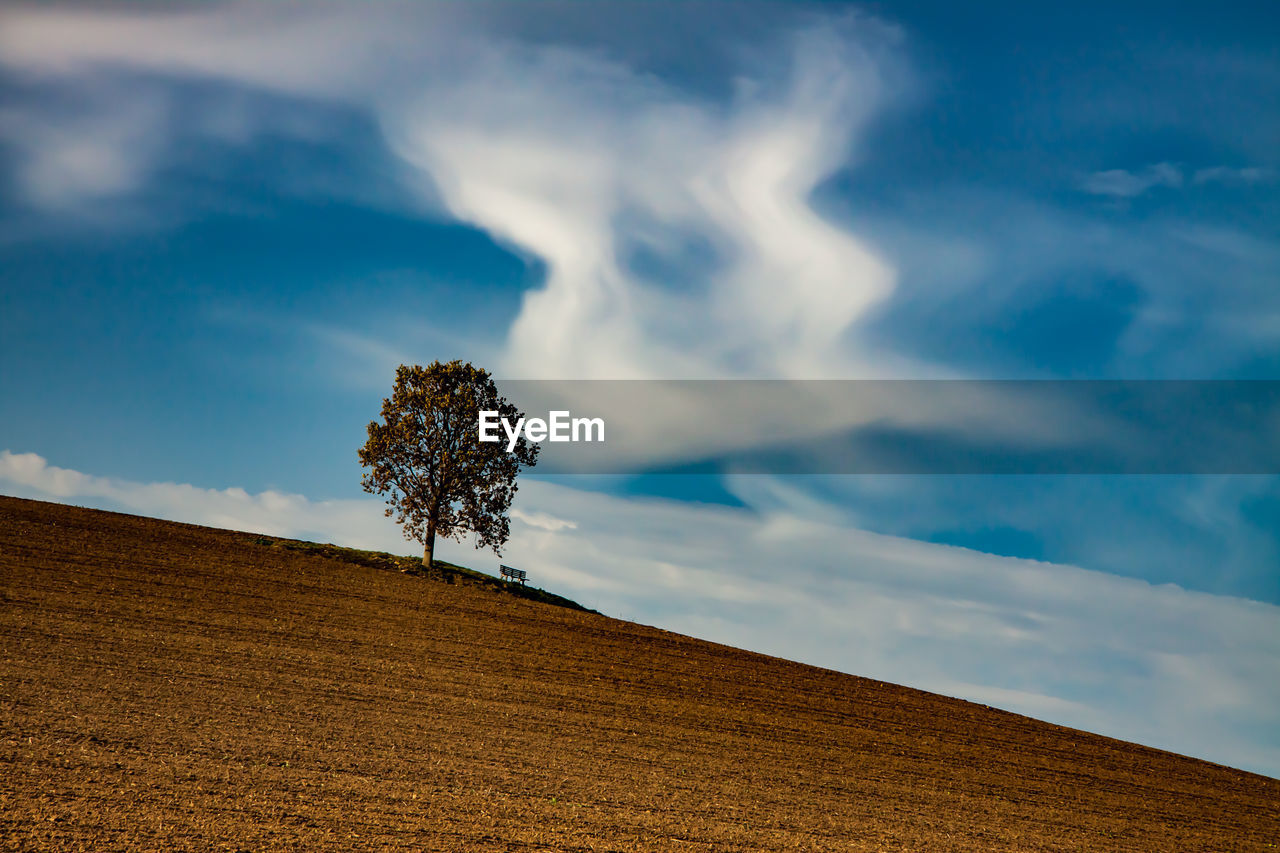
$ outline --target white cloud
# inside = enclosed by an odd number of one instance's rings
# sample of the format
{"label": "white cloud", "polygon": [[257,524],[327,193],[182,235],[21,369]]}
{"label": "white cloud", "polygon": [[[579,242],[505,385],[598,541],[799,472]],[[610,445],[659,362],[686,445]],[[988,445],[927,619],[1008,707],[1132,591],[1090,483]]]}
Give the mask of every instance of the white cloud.
{"label": "white cloud", "polygon": [[[939,326],[914,333],[946,338],[947,324],[990,323],[980,312],[1027,305],[1026,293],[1087,269],[1137,281],[1147,296],[1119,340],[1114,375],[1213,376],[1247,363],[1274,344],[1276,324],[1267,258],[1224,257],[1180,242],[1189,222],[1150,222],[1123,228],[1015,198],[986,198],[940,186],[933,194],[946,226],[934,229],[916,212],[898,225],[860,221],[855,229],[817,215],[808,195],[831,172],[855,164],[866,129],[909,90],[899,33],[870,18],[770,13],[774,36],[726,70],[720,66],[737,38],[731,26],[709,38],[706,53],[734,84],[729,95],[700,83],[676,84],[597,31],[585,44],[534,13],[481,4],[273,5],[234,3],[141,12],[13,6],[0,10],[0,63],[27,79],[151,81],[213,80],[298,103],[327,103],[372,117],[396,155],[403,189],[417,193],[420,206],[474,225],[547,266],[546,285],[527,293],[504,338],[482,348],[489,364],[506,377],[943,377],[955,374],[923,355],[937,349],[900,333],[861,335],[883,306],[937,308]],[[136,108],[128,132],[112,129],[115,106],[135,99],[116,84],[88,88],[103,98],[72,116],[29,103],[8,118],[9,138],[31,157],[21,179],[35,199],[116,199],[143,188],[174,138],[173,99],[155,98]],[[1136,170],[1099,171],[1081,181],[1084,190],[1117,200],[1188,184],[1260,182],[1274,176],[1269,166],[1208,167],[1193,171],[1162,161]],[[291,109],[220,108],[215,98],[186,132],[244,140],[263,128],[290,135],[324,136],[314,120],[295,128]],[[46,125],[76,146],[41,145],[35,129]],[[1024,375],[1036,368],[1020,363],[983,366],[1003,376]],[[637,269],[636,254],[674,260],[656,271]],[[386,359],[373,357],[356,369],[379,373]],[[439,327],[445,329],[462,309],[442,309]]]}
{"label": "white cloud", "polygon": [[[591,493],[543,481],[523,482],[505,561],[527,569],[533,582],[608,613],[728,644],[979,701],[1061,723],[1271,774],[1280,774],[1280,750],[1265,732],[1274,731],[1280,700],[1280,607],[1064,566],[1002,557],[854,529],[821,512],[797,514],[776,504],[759,511]],[[182,520],[405,552],[404,542],[376,500],[312,502],[301,496],[120,481],[49,466],[39,455],[0,452],[0,482],[26,496],[82,501]],[[444,542],[441,557],[483,568],[495,569],[494,555]]]}
{"label": "white cloud", "polygon": [[[582,56],[504,48],[485,57],[483,73],[467,78],[445,97],[427,95],[407,113],[388,116],[388,134],[399,153],[432,177],[449,212],[542,259],[549,267],[546,286],[527,296],[511,332],[503,372],[510,376],[634,378],[638,377],[813,376],[876,372],[847,347],[844,335],[893,285],[893,271],[854,236],[820,219],[806,197],[847,155],[853,136],[885,96],[874,61],[858,41],[821,28],[794,37],[786,79],[743,86],[729,107],[700,101],[626,68]],[[725,257],[722,268],[701,280],[650,282],[628,269],[623,258],[639,239],[660,250],[676,231],[682,240],[703,239]]]}
{"label": "white cloud", "polygon": [[518,508],[513,508],[510,513],[512,518],[534,528],[551,532],[569,529],[576,529],[577,525],[574,521],[562,519],[545,512],[525,511]]}
{"label": "white cloud", "polygon": [[1182,171],[1178,166],[1166,162],[1162,162],[1148,166],[1142,170],[1136,172],[1123,169],[1118,169],[1095,172],[1084,179],[1080,187],[1087,193],[1125,199],[1137,197],[1157,187],[1177,188],[1182,186],[1184,182]]}
{"label": "white cloud", "polygon": [[[868,18],[826,18],[778,39],[740,70],[730,102],[708,99],[588,50],[496,36],[496,26],[446,5],[363,7],[268,7],[234,4],[149,14],[17,7],[0,16],[0,63],[48,77],[90,75],[113,69],[175,77],[212,78],[308,98],[329,99],[371,111],[428,202],[546,263],[546,286],[527,294],[498,368],[507,376],[588,377],[852,376],[893,374],[907,366],[890,354],[861,352],[848,334],[894,287],[894,271],[869,246],[816,214],[807,198],[820,181],[846,162],[861,131],[894,91],[891,29]],[[714,271],[695,280],[650,281],[626,262],[633,251],[670,252],[691,239],[705,243],[718,258]],[[108,184],[50,154],[27,169],[66,196],[123,193],[146,178],[143,168],[119,169]],[[108,163],[125,141],[94,132],[96,163]],[[164,120],[138,118],[135,124],[165,138]]]}
{"label": "white cloud", "polygon": [[145,178],[161,148],[155,130],[164,123],[167,106],[152,93],[117,91],[108,96],[112,103],[110,108],[92,104],[70,111],[30,111],[11,107],[0,112],[0,138],[13,144],[22,163],[18,173],[19,185],[34,205],[74,213],[84,203],[132,192]]}
{"label": "white cloud", "polygon": [[1199,185],[1212,183],[1235,184],[1256,184],[1274,180],[1275,171],[1265,167],[1239,167],[1217,166],[1200,168],[1187,175],[1182,167],[1168,162],[1159,162],[1136,171],[1117,169],[1095,172],[1087,176],[1081,183],[1081,189],[1088,193],[1122,199],[1134,198],[1160,187],[1178,189],[1186,184]]}
{"label": "white cloud", "polygon": [[1192,177],[1192,182],[1196,184],[1212,183],[1245,184],[1255,184],[1273,181],[1277,177],[1274,169],[1263,167],[1236,167],[1216,166],[1197,170]]}
{"label": "white cloud", "polygon": [[381,505],[372,500],[341,500],[314,502],[300,495],[269,490],[252,495],[240,488],[210,489],[175,483],[142,483],[94,476],[49,465],[45,459],[35,453],[14,453],[0,450],[0,480],[6,484],[6,492],[19,496],[58,501],[85,500],[91,505],[173,520],[288,537],[317,538],[354,547],[402,552],[414,549],[405,542],[394,525],[384,517]]}
{"label": "white cloud", "polygon": [[[991,377],[1026,378],[1068,378],[1221,379],[1256,368],[1280,346],[1280,293],[1273,285],[1280,244],[1238,223],[1209,224],[1175,206],[1137,221],[1122,221],[1035,200],[1023,194],[969,187],[943,187],[914,201],[907,213],[881,219],[858,218],[855,225],[901,266],[901,282],[893,297],[897,324],[875,331],[892,334],[895,345],[907,352],[915,346]],[[1095,302],[1100,321],[1118,323],[1115,340],[1077,323],[1064,325],[1061,343],[1095,340],[1101,364],[1045,364],[1058,340],[1009,340],[1007,334],[1040,299],[1077,295],[1086,303]]]}

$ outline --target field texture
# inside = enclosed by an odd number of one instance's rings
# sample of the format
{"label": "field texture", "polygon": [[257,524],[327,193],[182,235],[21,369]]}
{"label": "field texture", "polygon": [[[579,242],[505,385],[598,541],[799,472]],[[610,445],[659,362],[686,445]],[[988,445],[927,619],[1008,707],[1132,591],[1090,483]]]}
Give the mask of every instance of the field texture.
{"label": "field texture", "polygon": [[519,598],[463,575],[446,584],[251,535],[0,497],[0,850],[220,850],[629,851],[856,850],[1215,851],[1280,849],[1280,782],[926,693],[735,650],[582,611]]}

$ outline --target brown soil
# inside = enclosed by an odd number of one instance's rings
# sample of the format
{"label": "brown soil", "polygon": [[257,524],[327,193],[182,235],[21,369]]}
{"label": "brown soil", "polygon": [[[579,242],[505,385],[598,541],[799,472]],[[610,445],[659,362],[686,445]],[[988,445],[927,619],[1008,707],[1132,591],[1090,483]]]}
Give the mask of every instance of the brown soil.
{"label": "brown soil", "polygon": [[513,597],[492,586],[439,582],[288,548],[266,546],[253,535],[0,497],[0,848],[11,850],[518,850],[522,851],[961,850],[1207,851],[1280,849],[1280,781],[1044,723],[957,700],[728,648],[591,613]]}

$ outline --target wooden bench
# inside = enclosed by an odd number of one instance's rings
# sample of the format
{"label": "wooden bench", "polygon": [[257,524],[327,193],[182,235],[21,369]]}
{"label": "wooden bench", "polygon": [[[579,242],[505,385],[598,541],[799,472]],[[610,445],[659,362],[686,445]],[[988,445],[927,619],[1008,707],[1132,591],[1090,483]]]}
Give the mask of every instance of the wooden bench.
{"label": "wooden bench", "polygon": [[517,581],[524,585],[527,579],[527,573],[523,570],[504,565],[500,565],[500,573],[504,580]]}

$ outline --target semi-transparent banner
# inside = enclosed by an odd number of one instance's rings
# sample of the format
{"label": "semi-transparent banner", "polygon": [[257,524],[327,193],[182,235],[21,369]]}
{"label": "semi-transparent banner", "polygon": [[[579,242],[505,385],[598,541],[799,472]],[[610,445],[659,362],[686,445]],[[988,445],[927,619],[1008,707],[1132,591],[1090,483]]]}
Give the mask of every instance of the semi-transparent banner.
{"label": "semi-transparent banner", "polygon": [[477,439],[505,443],[520,434],[541,444],[538,473],[628,474],[648,473],[895,474],[1280,474],[1280,381],[830,380],[544,381],[500,380],[498,389],[525,414],[521,424],[480,416]]}

